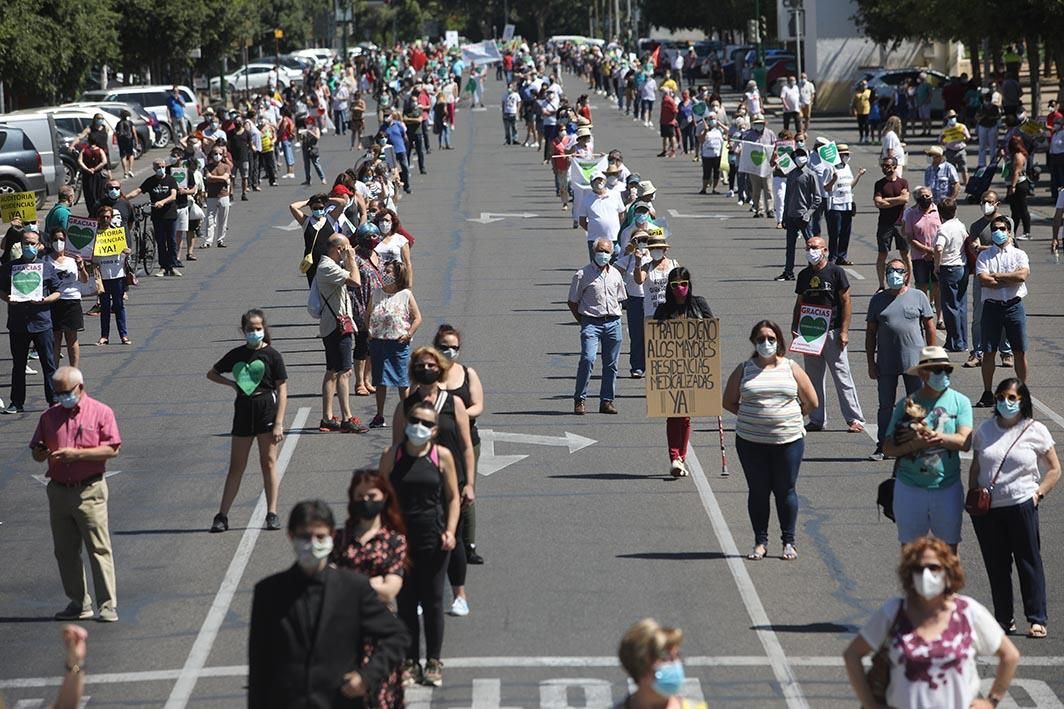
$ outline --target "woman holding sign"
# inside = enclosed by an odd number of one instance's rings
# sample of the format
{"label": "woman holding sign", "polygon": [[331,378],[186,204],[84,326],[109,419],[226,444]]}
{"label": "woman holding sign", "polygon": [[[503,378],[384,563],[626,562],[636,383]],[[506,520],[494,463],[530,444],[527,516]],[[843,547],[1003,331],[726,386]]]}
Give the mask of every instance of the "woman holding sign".
{"label": "woman holding sign", "polygon": [[[270,346],[271,340],[264,312],[252,308],[241,317],[241,328],[246,343],[229,351],[207,374],[208,380],[232,388],[235,394],[231,455],[220,508],[209,530],[213,533],[228,531],[228,512],[238,492],[253,441],[257,440],[267,503],[266,529],[279,530],[281,526],[276,510],[279,483],[276,472],[277,447],[283,437],[287,392],[287,374],[282,356]],[[232,372],[233,378],[227,379],[221,375]]]}
{"label": "woman holding sign", "polygon": [[755,349],[754,353],[734,370],[727,383],[722,400],[723,408],[738,415],[736,427],[736,448],[749,488],[747,506],[755,537],[755,545],[747,559],[762,560],[767,552],[770,496],[774,496],[782,534],[783,560],[796,560],[795,533],[798,509],[798,500],[795,488],[804,449],[804,417],[817,408],[817,395],[809,378],[797,364],[785,357],[785,341],[779,325],[769,320],[761,320],[753,327],[749,338]]}
{"label": "woman holding sign", "polygon": [[[692,285],[690,273],[685,267],[677,266],[669,272],[663,302],[654,309],[653,316],[655,320],[669,320],[685,318],[706,319],[713,317],[711,309],[703,297],[694,295],[691,291]],[[666,430],[670,460],[670,474],[674,477],[686,477],[689,473],[685,463],[691,431],[690,417],[667,417]]]}
{"label": "woman holding sign", "polygon": [[47,259],[54,269],[60,292],[60,299],[51,303],[51,315],[54,338],[54,351],[59,358],[64,338],[66,343],[69,365],[76,368],[80,368],[80,348],[78,338],[78,332],[84,329],[84,318],[82,308],[82,295],[79,283],[88,283],[88,274],[82,257],[78,254],[73,257],[65,255],[66,241],[66,230],[57,228],[53,230],[50,236],[52,250]]}

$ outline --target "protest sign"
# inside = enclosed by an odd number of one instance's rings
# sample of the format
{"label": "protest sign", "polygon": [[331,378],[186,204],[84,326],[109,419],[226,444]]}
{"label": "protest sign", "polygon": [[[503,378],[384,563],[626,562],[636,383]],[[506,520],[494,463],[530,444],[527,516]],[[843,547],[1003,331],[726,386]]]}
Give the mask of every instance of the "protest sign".
{"label": "protest sign", "polygon": [[68,220],[67,235],[65,253],[69,256],[79,255],[85,260],[91,259],[98,226],[97,220],[86,217],[70,216]]}
{"label": "protest sign", "polygon": [[10,298],[11,302],[30,302],[43,300],[43,285],[44,263],[30,263],[28,264],[13,264],[11,268],[11,283]]}
{"label": "protest sign", "polygon": [[958,125],[944,129],[941,135],[941,140],[943,143],[947,143],[965,140],[965,131],[964,126],[959,125]]}
{"label": "protest sign", "polygon": [[479,43],[466,45],[461,48],[462,56],[462,60],[472,65],[478,65],[502,61],[502,56],[494,40],[485,40]]}
{"label": "protest sign", "polygon": [[24,224],[38,221],[36,207],[37,202],[36,195],[31,192],[0,193],[0,219],[5,222],[10,222],[15,218],[21,218]]}
{"label": "protest sign", "polygon": [[458,46],[459,40],[459,35],[458,31],[454,30],[446,30],[445,33],[445,46],[449,48],[453,48]]}
{"label": "protest sign", "polygon": [[797,335],[793,338],[789,351],[799,353],[819,356],[823,350],[831,324],[832,308],[802,304],[800,309]]}
{"label": "protest sign", "polygon": [[708,417],[721,415],[719,319],[682,318],[662,321],[650,319],[645,321],[646,354],[646,393],[648,417]]}
{"label": "protest sign", "polygon": [[841,163],[839,156],[838,148],[836,143],[833,141],[817,148],[817,153],[821,160],[828,165],[835,165]]}
{"label": "protest sign", "polygon": [[739,172],[757,175],[763,177],[768,177],[772,171],[769,154],[769,147],[761,143],[746,141],[742,141],[742,151],[740,155]]}
{"label": "protest sign", "polygon": [[708,107],[704,101],[698,101],[692,104],[692,114],[698,118],[702,118],[706,115],[708,111]]}
{"label": "protest sign", "polygon": [[502,39],[503,42],[508,42],[512,40],[514,36],[515,28],[515,24],[505,24]]}
{"label": "protest sign", "polygon": [[776,166],[785,175],[789,174],[796,166],[792,158],[793,151],[795,147],[794,141],[784,141],[777,141],[775,148],[776,156]]}
{"label": "protest sign", "polygon": [[124,227],[114,227],[97,233],[93,253],[94,256],[114,256],[119,254],[127,247]]}

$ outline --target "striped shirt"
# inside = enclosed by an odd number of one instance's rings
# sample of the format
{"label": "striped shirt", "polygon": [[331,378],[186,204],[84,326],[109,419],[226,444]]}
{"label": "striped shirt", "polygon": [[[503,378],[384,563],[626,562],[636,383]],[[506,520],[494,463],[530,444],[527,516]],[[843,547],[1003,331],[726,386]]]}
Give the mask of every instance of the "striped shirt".
{"label": "striped shirt", "polygon": [[740,391],[740,398],[736,434],[747,441],[766,444],[785,444],[805,436],[803,417],[798,399],[798,386],[792,370],[793,364],[789,359],[783,359],[774,367],[761,368],[751,359],[744,362]]}

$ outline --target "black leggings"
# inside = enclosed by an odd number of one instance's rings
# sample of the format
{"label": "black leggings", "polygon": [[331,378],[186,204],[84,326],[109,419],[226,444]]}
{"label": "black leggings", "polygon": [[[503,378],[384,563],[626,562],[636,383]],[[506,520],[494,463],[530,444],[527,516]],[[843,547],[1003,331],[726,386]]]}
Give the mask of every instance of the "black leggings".
{"label": "black leggings", "polygon": [[867,140],[871,139],[868,121],[868,114],[857,114],[856,119],[858,128],[859,140]]}
{"label": "black leggings", "polygon": [[455,548],[450,554],[450,558],[447,569],[447,573],[448,579],[452,588],[464,586],[466,582],[467,570],[467,559],[464,540],[464,533],[465,519],[463,514],[459,520],[455,535],[456,543]]}
{"label": "black leggings", "polygon": [[426,643],[426,659],[437,659],[441,658],[444,629],[444,613],[443,600],[445,573],[450,553],[437,548],[433,550],[410,550],[411,566],[406,575],[397,599],[399,616],[406,626],[410,634],[410,644],[407,650],[407,659],[418,661],[420,649],[420,632],[417,608],[420,603],[422,609]]}
{"label": "black leggings", "polygon": [[1021,224],[1023,228],[1023,234],[1029,236],[1030,234],[1031,221],[1030,214],[1027,203],[1028,190],[1028,186],[1025,181],[1017,184],[1017,186],[1008,197],[1008,202],[1011,209],[1011,215],[1014,225],[1014,229]]}

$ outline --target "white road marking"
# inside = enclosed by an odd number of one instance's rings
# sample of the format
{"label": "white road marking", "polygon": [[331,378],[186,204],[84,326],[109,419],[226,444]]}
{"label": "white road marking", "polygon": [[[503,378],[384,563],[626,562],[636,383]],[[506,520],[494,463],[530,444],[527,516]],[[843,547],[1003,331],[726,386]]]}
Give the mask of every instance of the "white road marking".
{"label": "white road marking", "polygon": [[433,687],[418,686],[420,687],[404,688],[404,697],[407,709],[430,709],[432,702]]}
{"label": "white road marking", "polygon": [[808,704],[775,632],[770,626],[770,621],[714,494],[693,447],[688,459],[695,484],[722,551],[726,555],[728,567],[738,588],[740,597],[754,626],[758,626],[757,636],[769,659],[772,669],[790,709],[808,709]]}
{"label": "white road marking", "polygon": [[477,463],[477,474],[483,476],[489,476],[503,469],[528,457],[527,455],[495,455],[495,439],[491,437],[483,437],[484,430],[481,434],[481,446],[480,457]]}
{"label": "white road marking", "polygon": [[282,226],[274,226],[273,228],[285,231],[293,231],[301,229],[303,226],[293,220],[292,222],[286,225]]}
{"label": "white road marking", "polygon": [[550,436],[504,432],[500,432],[489,429],[481,429],[480,434],[482,440],[488,438],[499,441],[537,445],[556,446],[563,446],[568,447],[570,454],[594,444],[596,440],[568,432],[563,436]]}
{"label": "white road marking", "polygon": [[483,224],[489,224],[494,222],[501,221],[507,218],[519,218],[523,219],[534,218],[538,216],[537,214],[525,212],[523,213],[503,213],[481,212],[479,217],[467,219],[467,221]]}
{"label": "white road marking", "polygon": [[1064,417],[1062,417],[1043,402],[1032,396],[1032,404],[1040,411],[1053,421],[1064,431]]}
{"label": "white road marking", "polygon": [[472,698],[470,707],[454,707],[450,709],[519,709],[516,707],[501,707],[502,685],[501,680],[497,678],[472,679]]}
{"label": "white road marking", "polygon": [[722,214],[681,214],[677,209],[669,209],[667,213],[674,218],[688,219],[709,219],[726,220],[732,218],[728,215]]}
{"label": "white road marking", "polygon": [[[540,682],[540,709],[577,709],[577,707],[609,707],[613,706],[611,694],[611,683],[605,680],[594,678],[567,678],[563,679],[551,679]],[[575,706],[568,703],[568,692],[570,688],[581,689],[584,695],[582,702]]]}
{"label": "white road marking", "polygon": [[[251,517],[252,521],[246,529],[183,667],[165,705],[166,709],[183,709],[188,703],[232,602],[258,538],[262,531],[261,521],[266,513],[266,500],[264,491],[260,495]],[[309,415],[311,407],[301,407],[296,414],[277,461],[277,473],[278,485],[282,481]]]}
{"label": "white road marking", "polygon": [[859,280],[865,280],[864,276],[854,269],[849,267],[843,267],[843,270],[847,272],[851,276]]}

